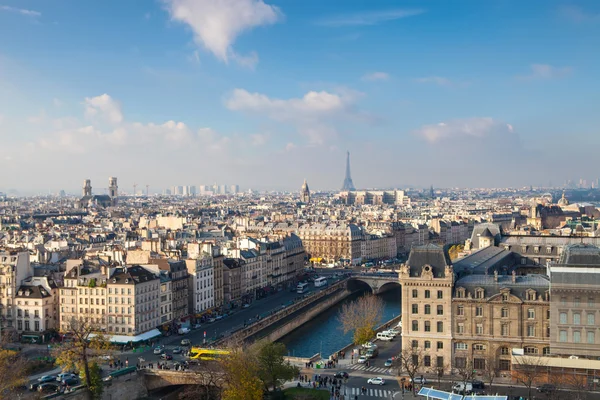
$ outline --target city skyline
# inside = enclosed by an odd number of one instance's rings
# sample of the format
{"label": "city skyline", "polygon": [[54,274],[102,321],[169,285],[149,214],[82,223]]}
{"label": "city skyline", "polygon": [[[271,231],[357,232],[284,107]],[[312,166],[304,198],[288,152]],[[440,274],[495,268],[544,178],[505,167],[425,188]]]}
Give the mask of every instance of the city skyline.
{"label": "city skyline", "polygon": [[594,1],[462,2],[448,5],[430,1],[326,2],[311,0],[304,2],[245,0],[223,1],[165,0],[138,4],[109,1],[93,5],[72,1],[51,5],[45,2],[8,0],[0,4],[0,34],[11,39],[0,42],[0,191],[16,190],[23,193],[66,190],[78,194],[83,178],[104,184],[108,176],[117,176],[124,193],[136,182],[159,192],[174,185],[235,181],[243,188],[299,190],[305,177],[311,188],[337,190],[345,175],[345,151],[352,153],[352,179],[357,188],[427,187],[499,187],[543,186],[550,180],[558,187],[568,180],[596,181],[590,168],[600,138],[594,118],[599,86],[595,37],[600,34],[600,6]]}

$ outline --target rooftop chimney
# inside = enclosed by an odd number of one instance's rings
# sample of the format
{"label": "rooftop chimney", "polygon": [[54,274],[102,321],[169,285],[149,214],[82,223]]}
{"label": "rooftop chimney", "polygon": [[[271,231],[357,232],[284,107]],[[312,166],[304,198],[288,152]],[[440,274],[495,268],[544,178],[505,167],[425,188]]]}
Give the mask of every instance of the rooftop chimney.
{"label": "rooftop chimney", "polygon": [[516,283],[516,279],[517,275],[516,276],[516,271],[513,270],[512,273],[512,283]]}
{"label": "rooftop chimney", "polygon": [[497,283],[498,281],[498,272],[496,269],[494,272],[494,282]]}

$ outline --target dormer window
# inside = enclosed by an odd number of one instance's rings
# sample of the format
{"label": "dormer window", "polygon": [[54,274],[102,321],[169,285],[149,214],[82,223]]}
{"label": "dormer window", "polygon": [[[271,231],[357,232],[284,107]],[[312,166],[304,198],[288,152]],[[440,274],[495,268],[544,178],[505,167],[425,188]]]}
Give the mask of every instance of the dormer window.
{"label": "dormer window", "polygon": [[475,298],[478,299],[483,299],[484,297],[484,289],[478,288],[475,292]]}
{"label": "dormer window", "polygon": [[536,292],[533,290],[528,290],[526,294],[526,300],[531,301],[535,301],[537,296]]}
{"label": "dormer window", "polygon": [[463,288],[458,288],[456,292],[456,297],[459,298],[465,298],[465,289]]}

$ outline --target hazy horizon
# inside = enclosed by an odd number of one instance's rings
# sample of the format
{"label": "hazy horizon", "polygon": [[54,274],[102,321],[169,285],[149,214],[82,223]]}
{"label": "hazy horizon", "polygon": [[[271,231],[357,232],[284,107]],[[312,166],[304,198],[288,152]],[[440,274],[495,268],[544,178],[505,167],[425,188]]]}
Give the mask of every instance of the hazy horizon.
{"label": "hazy horizon", "polygon": [[108,0],[97,4],[77,1],[4,0],[0,10],[0,100],[0,191],[17,190],[22,193],[79,192],[84,179],[91,179],[95,193],[102,194],[110,176],[117,176],[121,190],[130,193],[134,183],[157,191],[179,185],[239,184],[241,188],[299,190],[304,178],[315,190],[337,190],[344,180],[346,150],[351,151],[352,177],[356,187],[487,187],[562,186],[566,180],[596,181],[592,167],[600,140],[596,112],[600,91],[600,56],[595,38],[600,37],[600,3],[593,1],[460,1],[383,1],[183,0],[164,0],[139,3]]}

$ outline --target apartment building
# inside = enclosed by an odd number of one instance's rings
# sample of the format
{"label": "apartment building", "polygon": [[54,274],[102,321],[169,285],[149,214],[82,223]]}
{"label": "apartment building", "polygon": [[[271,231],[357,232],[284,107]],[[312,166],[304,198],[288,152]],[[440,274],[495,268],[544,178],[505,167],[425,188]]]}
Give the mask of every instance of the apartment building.
{"label": "apartment building", "polygon": [[171,282],[172,304],[172,319],[179,321],[186,318],[190,313],[188,301],[188,289],[189,283],[187,266],[185,260],[173,260],[165,258],[151,258],[147,267],[158,275],[158,271],[153,269],[152,265],[157,265],[159,270],[165,272]]}
{"label": "apartment building", "polygon": [[16,319],[16,328],[21,337],[27,339],[35,339],[38,343],[45,341],[47,332],[57,327],[57,315],[58,291],[57,286],[53,279],[46,277],[30,277],[24,281],[19,287],[15,299]]}
{"label": "apartment building", "polygon": [[70,332],[70,322],[73,318],[77,320],[88,317],[98,329],[109,334],[135,336],[151,330],[160,325],[160,280],[158,276],[138,265],[125,267],[111,268],[104,267],[98,268],[87,266],[78,265],[65,272],[64,287],[59,288],[60,304],[60,331],[66,333]]}
{"label": "apartment building", "polygon": [[552,355],[563,356],[573,356],[585,358],[600,358],[600,334],[599,330],[600,312],[600,247],[580,243],[566,246],[558,262],[550,264],[549,271],[551,286],[550,312],[555,320],[550,329],[550,351]]}
{"label": "apartment building", "polygon": [[242,261],[238,259],[228,258],[223,259],[223,283],[224,305],[228,306],[232,303],[241,301],[242,295]]}
{"label": "apartment building", "polygon": [[211,309],[215,306],[215,295],[214,285],[215,281],[213,261],[213,257],[204,257],[204,258],[192,260],[192,259],[185,260],[187,266],[189,279],[188,288],[188,294],[189,308],[192,313],[199,314]]}
{"label": "apartment building", "polygon": [[403,318],[402,341],[403,350],[409,351],[413,349],[423,354],[422,364],[425,371],[441,368],[445,371],[449,371],[452,354],[452,312],[451,301],[453,289],[454,277],[453,269],[448,256],[444,249],[432,244],[423,246],[413,247],[406,263],[400,267],[399,281],[402,287],[402,312]]}
{"label": "apartment building", "polygon": [[509,275],[499,275],[495,270],[493,275],[481,274],[466,275],[456,281],[452,303],[453,368],[464,368],[471,365],[474,370],[484,370],[490,361],[500,373],[511,373],[511,355],[513,349],[523,349],[524,353],[530,355],[548,355],[550,351],[550,282],[547,276],[541,275],[517,276],[515,270]]}
{"label": "apartment building", "polygon": [[172,282],[166,271],[161,271],[159,276],[160,280],[160,320],[161,324],[166,324],[170,323],[173,319],[172,301],[173,297],[172,288]]}
{"label": "apartment building", "polygon": [[307,224],[298,228],[298,235],[302,241],[307,253],[313,258],[321,258],[331,263],[339,262],[340,260],[344,260],[348,262],[360,262],[362,258],[361,249],[361,242],[363,239],[363,230],[358,226],[354,224],[332,224],[328,225],[322,224]]}
{"label": "apartment building", "polygon": [[30,263],[29,253],[26,251],[13,250],[15,251],[4,251],[0,252],[0,330],[11,330],[16,327],[15,319],[16,315],[15,304],[15,299],[17,295],[17,290],[25,279],[33,276],[33,269]]}

